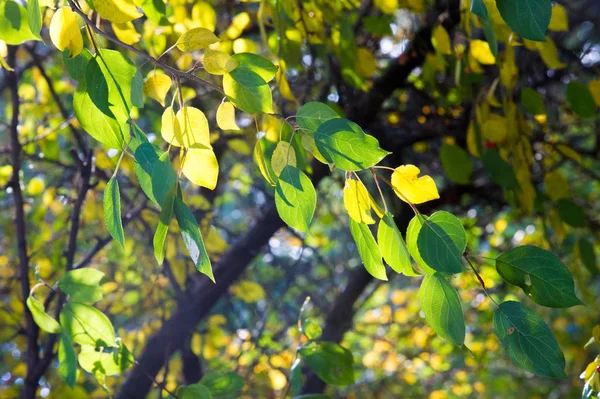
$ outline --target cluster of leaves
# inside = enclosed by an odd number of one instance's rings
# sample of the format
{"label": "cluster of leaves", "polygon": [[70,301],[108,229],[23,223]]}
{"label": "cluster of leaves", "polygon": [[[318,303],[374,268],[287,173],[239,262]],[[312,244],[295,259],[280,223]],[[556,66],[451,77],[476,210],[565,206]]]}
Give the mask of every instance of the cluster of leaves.
{"label": "cluster of leaves", "polygon": [[[108,233],[125,248],[126,243],[119,182],[120,164],[125,156],[134,160],[134,172],[146,197],[160,209],[153,239],[154,257],[160,265],[165,261],[166,242],[173,217],[177,222],[181,237],[197,270],[215,282],[207,247],[194,213],[184,198],[182,175],[194,185],[214,190],[219,178],[219,165],[206,112],[187,103],[190,99],[180,80],[194,79],[223,96],[216,112],[216,123],[223,133],[240,131],[235,112],[255,115],[265,114],[277,119],[282,126],[275,141],[263,137],[252,141],[254,161],[266,184],[272,187],[277,213],[288,226],[309,236],[317,204],[317,193],[310,176],[313,170],[310,158],[344,174],[343,204],[349,216],[350,231],[365,269],[376,279],[388,280],[385,263],[397,273],[412,277],[423,276],[418,295],[426,321],[439,336],[464,349],[466,331],[460,294],[452,283],[453,276],[472,270],[489,297],[484,281],[472,263],[477,257],[467,250],[467,235],[460,219],[446,210],[423,216],[416,206],[440,198],[435,180],[410,163],[392,168],[381,164],[390,153],[380,147],[379,141],[339,111],[321,102],[308,102],[299,107],[295,115],[282,116],[273,101],[270,83],[275,79],[284,98],[296,100],[286,87],[283,59],[278,66],[255,52],[224,52],[212,27],[187,28],[169,48],[163,48],[155,58],[130,46],[136,32],[132,21],[144,16],[158,26],[168,24],[164,2],[146,1],[139,7],[131,0],[88,1],[85,5],[70,0],[54,11],[48,26],[50,40],[61,53],[64,65],[77,86],[71,107],[81,127],[102,145],[120,151],[120,158],[104,189],[103,212]],[[453,49],[448,31],[440,24],[433,29],[431,40],[436,53],[429,56],[421,84],[432,85],[437,71],[446,71],[450,62],[458,87],[471,79],[460,64],[464,61],[471,73],[483,73],[483,65],[499,65],[499,77],[476,106],[466,137],[469,153],[480,160],[492,180],[527,213],[533,213],[537,198],[532,178],[532,132],[526,120],[526,113],[543,122],[546,111],[542,95],[533,88],[520,89],[521,111],[512,94],[518,79],[514,48],[521,46],[538,53],[550,69],[562,69],[555,46],[546,29],[565,30],[565,9],[546,0],[501,1],[473,0],[461,22],[469,37],[474,27],[481,27],[487,40],[469,39],[468,52],[463,44]],[[120,373],[134,362],[131,353],[118,339],[108,317],[90,305],[103,297],[98,284],[105,274],[93,269],[84,268],[67,272],[52,289],[69,296],[57,320],[45,312],[44,305],[31,294],[26,303],[40,329],[59,336],[59,371],[70,387],[76,380],[76,356],[83,370],[93,373],[104,387],[104,377]],[[494,330],[512,363],[525,370],[545,377],[564,378],[565,359],[557,341],[545,321],[522,303],[509,300],[497,304],[493,314]],[[521,288],[528,298],[547,308],[565,308],[582,304],[575,294],[573,276],[557,256],[539,247],[524,245],[506,251],[491,260],[505,283]],[[319,341],[320,327],[301,317],[300,330],[308,340],[298,348],[298,358],[291,369],[291,390],[300,393],[302,365],[306,364],[326,383],[343,386],[354,382],[352,353],[338,344]],[[26,8],[12,0],[0,4],[0,38],[10,46],[41,39],[42,15],[39,1],[29,1]],[[585,226],[584,210],[569,197],[568,184],[559,172],[548,172],[544,176],[551,222],[558,232],[563,223],[576,228]],[[244,386],[236,374],[206,376],[200,383],[180,388],[179,397],[215,397],[233,395]],[[473,168],[469,154],[454,143],[444,143],[438,156],[449,179],[459,184],[470,184]],[[572,111],[583,119],[596,117],[598,82],[569,82],[564,93]],[[154,64],[146,77],[124,52],[101,47],[106,34],[89,19],[90,11],[110,22],[117,38],[108,39]],[[135,120],[148,97],[163,107],[159,130],[162,141],[150,140]],[[201,51],[201,61],[192,66],[191,73],[200,67],[211,77],[222,77],[220,85],[162,63],[158,60],[176,50],[184,56]],[[383,182],[416,213],[404,233],[400,231],[386,203]],[[360,89],[366,88],[365,77],[373,74],[357,68],[357,60],[364,54],[355,48],[355,57],[341,58],[343,79]],[[577,245],[591,271],[596,269],[592,244],[582,235]],[[382,207],[368,190],[359,171],[372,176]],[[547,143],[565,156],[576,157],[568,147]],[[586,389],[595,389],[594,374],[586,378]],[[87,49],[80,27],[83,22],[87,36]],[[378,223],[376,238],[368,226]],[[498,42],[506,44],[500,60]],[[75,355],[74,343],[81,345],[79,355]],[[389,180],[383,176],[385,170],[393,171]],[[502,104],[496,98],[496,92],[502,93]],[[243,30],[233,22],[230,29]],[[385,4],[377,5],[385,13]]]}

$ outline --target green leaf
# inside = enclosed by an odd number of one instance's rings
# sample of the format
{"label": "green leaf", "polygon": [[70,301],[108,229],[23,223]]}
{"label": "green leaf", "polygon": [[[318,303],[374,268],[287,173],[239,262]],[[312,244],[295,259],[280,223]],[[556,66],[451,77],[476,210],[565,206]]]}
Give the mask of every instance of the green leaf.
{"label": "green leaf", "polygon": [[597,116],[596,105],[595,101],[587,85],[581,82],[571,81],[566,88],[566,97],[573,111],[583,118],[593,118]]}
{"label": "green leaf", "polygon": [[177,192],[177,184],[175,184],[168,192],[161,210],[158,225],[153,239],[154,255],[159,265],[163,264],[164,258],[164,247],[170,222],[173,216],[174,199],[175,199]]}
{"label": "green leaf", "polygon": [[338,344],[330,342],[325,342],[317,343],[313,342],[305,346],[300,349],[300,354],[315,374],[326,383],[330,385],[342,386],[354,383],[353,360],[352,353]]}
{"label": "green leaf", "polygon": [[54,334],[60,333],[62,331],[61,327],[57,321],[51,316],[47,314],[45,310],[44,305],[31,295],[27,298],[26,303],[32,315],[35,322],[39,327],[43,331]]}
{"label": "green leaf", "polygon": [[119,122],[115,119],[107,116],[95,105],[87,91],[85,81],[81,80],[73,97],[73,106],[74,112],[83,129],[95,139],[109,147],[117,149],[123,149],[124,145],[124,134],[128,134],[129,128],[126,123]]}
{"label": "green leaf", "polygon": [[237,67],[233,70],[238,72],[242,69],[246,69],[258,75],[265,82],[269,82],[275,75],[278,69],[272,62],[259,55],[251,53],[236,53],[228,61],[228,65],[233,65],[230,63],[237,63]]}
{"label": "green leaf", "polygon": [[82,51],[81,53],[74,57],[70,58],[70,51],[66,48],[62,53],[62,58],[68,73],[71,77],[79,82],[83,81],[85,82],[87,66],[89,61],[92,59],[92,55],[86,50]]}
{"label": "green leaf", "polygon": [[212,399],[213,397],[210,391],[207,387],[200,383],[180,387],[177,391],[177,397],[180,399]]}
{"label": "green leaf", "polygon": [[322,394],[305,394],[307,395],[294,396],[293,399],[330,399],[332,398],[328,395]]}
{"label": "green leaf", "polygon": [[169,22],[165,15],[166,11],[165,3],[161,0],[143,0],[142,5],[141,5],[145,15],[148,18],[157,25],[165,26],[169,25]]}
{"label": "green leaf", "polygon": [[211,373],[207,374],[201,379],[200,383],[207,387],[212,395],[215,397],[226,397],[236,395],[240,392],[246,383],[244,378],[233,372],[229,372],[225,373]]}
{"label": "green leaf", "polygon": [[551,0],[497,0],[496,5],[503,19],[512,30],[519,35],[527,39],[535,41],[545,41],[545,34],[551,19],[552,11],[552,4]]}
{"label": "green leaf", "polygon": [[573,278],[567,268],[556,255],[535,246],[526,245],[515,248],[503,253],[496,258],[496,267],[498,272],[504,280],[513,285],[520,287],[532,300],[541,305],[556,308],[568,307],[583,304],[575,295]]}
{"label": "green leaf", "polygon": [[[141,94],[133,94],[132,87],[138,73],[134,64],[121,51],[104,49],[100,51],[102,59],[98,59],[98,64],[104,76],[108,86],[108,102],[110,105],[110,110],[118,121],[123,122],[129,120],[129,112],[134,105],[132,99]],[[137,80],[143,79],[139,75]]]}
{"label": "green leaf", "polygon": [[40,31],[42,27],[42,18],[41,11],[38,0],[28,0],[27,5],[27,11],[28,23],[31,33],[41,40]]}
{"label": "green leaf", "polygon": [[135,160],[134,169],[141,187],[147,197],[155,203],[158,204],[153,192],[152,181],[152,174],[154,166],[159,159],[159,155],[157,154],[157,150],[151,143],[141,143],[135,151]]}
{"label": "green leaf", "polygon": [[421,285],[419,292],[419,299],[428,324],[432,327],[437,334],[456,345],[461,346],[464,344],[465,334],[465,326],[462,308],[458,292],[440,273],[435,273],[431,275],[426,275]]}
{"label": "green leaf", "polygon": [[0,3],[0,40],[2,40],[9,45],[18,45],[29,40],[40,40],[31,30],[29,26],[27,12],[24,7],[12,0],[8,0]]}
{"label": "green leaf", "polygon": [[585,214],[583,208],[576,204],[571,200],[567,198],[563,198],[556,201],[556,206],[561,219],[570,226],[575,227],[584,227],[586,224]]}
{"label": "green leaf", "polygon": [[325,104],[320,102],[308,102],[301,106],[296,115],[296,121],[302,132],[312,135],[316,132],[320,125],[332,119],[339,118],[339,116],[332,108]]}
{"label": "green leaf", "polygon": [[458,184],[469,184],[472,171],[472,166],[470,158],[466,151],[455,145],[443,144],[440,151],[440,157],[443,168],[450,180]]}
{"label": "green leaf", "polygon": [[136,70],[131,82],[131,104],[135,107],[139,108],[143,108],[144,104],[143,99],[143,90],[144,80],[140,72]]}
{"label": "green leaf", "polygon": [[391,214],[387,212],[379,223],[377,235],[377,240],[379,248],[384,259],[391,268],[398,273],[402,273],[408,276],[420,275],[413,269],[410,256],[404,240]]}
{"label": "green leaf", "polygon": [[541,94],[537,90],[530,88],[523,88],[521,92],[521,102],[524,108],[529,114],[536,115],[542,115],[546,114],[545,105]]}
{"label": "green leaf", "polygon": [[272,102],[272,94],[269,85],[256,73],[246,68],[240,68],[224,75],[223,80],[223,88],[225,93],[228,98],[235,106],[243,111],[251,114],[268,113],[273,113]]}
{"label": "green leaf", "polygon": [[329,163],[334,163],[336,167],[343,170],[356,171],[368,168],[380,162],[384,157],[390,153],[380,148],[377,139],[372,136],[365,134],[359,125],[346,119],[340,118],[336,118],[327,121],[320,125],[315,134],[315,143],[319,151]]}
{"label": "green leaf", "polygon": [[275,190],[275,202],[278,213],[282,220],[291,227],[304,232],[308,234],[310,224],[316,208],[316,192],[310,179],[301,171],[288,164],[282,171],[277,182]]}
{"label": "green leaf", "polygon": [[501,304],[494,314],[494,330],[502,344],[507,355],[515,365],[525,370],[538,375],[554,378],[567,378],[564,371],[565,363],[564,356],[554,336],[544,321],[528,308],[517,302],[508,301]]}
{"label": "green leaf", "polygon": [[76,355],[73,343],[71,339],[67,333],[63,331],[59,337],[58,355],[59,367],[59,373],[67,385],[72,388],[75,386],[77,375],[77,362]]}
{"label": "green leaf", "polygon": [[96,302],[103,298],[103,289],[99,284],[104,276],[104,273],[98,270],[91,268],[82,268],[80,269],[72,270],[68,272],[59,280],[58,285],[61,291],[68,295],[74,300],[78,302]]}
{"label": "green leaf", "polygon": [[485,151],[482,157],[484,168],[493,182],[497,184],[504,189],[517,189],[519,185],[514,173],[510,164],[505,161],[500,155],[497,149],[490,148]]}
{"label": "green leaf", "polygon": [[122,248],[124,245],[124,232],[121,217],[121,208],[119,187],[118,182],[113,175],[106,186],[104,193],[104,217],[107,229],[112,237],[121,244]]}
{"label": "green leaf", "polygon": [[[417,234],[416,242],[419,256],[423,263],[431,269],[441,272],[459,273],[465,270],[461,262],[462,254],[466,247],[466,234],[464,228],[457,217],[448,212],[441,211],[435,213],[428,218],[421,222],[421,226]],[[424,270],[431,275],[431,270],[424,266]],[[409,251],[412,247],[409,243]],[[413,253],[413,257],[418,261]]]}
{"label": "green leaf", "polygon": [[488,20],[488,12],[483,0],[472,0],[471,5],[471,12],[472,12],[481,18],[483,22],[487,22]]}
{"label": "green leaf", "polygon": [[162,206],[169,191],[177,180],[177,174],[169,158],[169,154],[168,152],[161,155],[157,161],[155,161],[152,170],[151,177],[152,193],[158,205]]}
{"label": "green leaf", "polygon": [[210,260],[206,251],[202,237],[196,220],[193,214],[189,208],[179,197],[175,197],[174,202],[174,214],[179,225],[184,243],[197,270],[206,275],[214,282],[215,281]]}
{"label": "green leaf", "polygon": [[351,233],[357,246],[358,252],[366,270],[374,277],[381,280],[387,281],[388,279],[386,275],[385,267],[382,260],[382,255],[378,246],[368,226],[363,223],[358,223],[351,218],[350,219],[350,227]]}
{"label": "green leaf", "polygon": [[86,68],[86,85],[87,91],[94,105],[108,117],[115,119],[115,117],[110,108],[111,105],[109,101],[109,92],[107,80],[99,64],[102,62],[97,55],[89,61]]}
{"label": "green leaf", "polygon": [[596,261],[596,256],[593,244],[585,237],[580,237],[578,240],[577,245],[579,256],[581,260],[584,265],[592,275],[596,276],[599,272]]}
{"label": "green leaf", "polygon": [[95,308],[86,304],[70,301],[63,308],[60,314],[60,323],[64,330],[74,342],[83,345],[91,345],[97,347],[109,347],[115,345],[115,333],[112,324],[106,315]]}

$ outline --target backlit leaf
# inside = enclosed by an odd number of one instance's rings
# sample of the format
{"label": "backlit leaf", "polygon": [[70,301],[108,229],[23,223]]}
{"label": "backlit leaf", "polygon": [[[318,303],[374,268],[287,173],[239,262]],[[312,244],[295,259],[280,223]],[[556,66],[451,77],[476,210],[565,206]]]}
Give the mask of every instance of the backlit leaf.
{"label": "backlit leaf", "polygon": [[[18,45],[29,40],[40,40],[35,33],[32,33],[28,20],[27,10],[20,4],[12,0],[8,0],[0,3],[0,39],[9,45]],[[80,47],[78,51],[82,51]]]}
{"label": "backlit leaf", "polygon": [[325,104],[318,102],[307,102],[298,109],[296,116],[296,121],[302,132],[312,135],[316,132],[320,125],[332,119],[339,118],[339,116],[332,108]]}
{"label": "backlit leaf", "polygon": [[471,40],[469,47],[470,55],[474,58],[480,63],[486,65],[492,65],[496,63],[495,57],[491,51],[489,43],[481,40]]}
{"label": "backlit leaf", "polygon": [[257,73],[245,68],[240,68],[225,74],[223,78],[223,88],[225,93],[228,98],[235,106],[243,111],[251,114],[266,113],[273,113],[272,100],[272,94],[269,86]]}
{"label": "backlit leaf", "polygon": [[353,357],[350,351],[335,343],[329,342],[321,342],[319,343],[312,343],[300,349],[300,354],[315,374],[327,384],[344,386],[354,383],[354,374],[352,366],[353,362]]}
{"label": "backlit leaf", "polygon": [[73,301],[69,301],[62,309],[60,315],[60,323],[64,330],[74,342],[82,345],[86,345],[107,347],[115,345],[115,333],[112,325],[110,321],[102,312],[91,306]]}
{"label": "backlit leaf", "polygon": [[106,186],[104,193],[104,217],[107,228],[111,236],[123,246],[124,246],[124,232],[121,217],[121,207],[119,187],[118,182],[113,175]]}
{"label": "backlit leaf", "polygon": [[217,50],[213,50],[208,48],[204,50],[203,59],[203,66],[206,71],[211,74],[216,75],[223,75],[228,72],[227,63],[231,57],[228,53]]}
{"label": "backlit leaf", "polygon": [[410,256],[405,242],[391,214],[387,212],[379,222],[377,234],[377,240],[379,248],[386,263],[395,271],[403,274],[407,276],[415,276],[419,274],[413,269]]}
{"label": "backlit leaf", "polygon": [[49,30],[50,38],[53,44],[61,51],[68,49],[71,58],[77,56],[83,49],[83,40],[79,26],[79,18],[75,12],[69,7],[62,7],[55,12],[50,23]]}
{"label": "backlit leaf", "polygon": [[461,304],[458,292],[440,273],[435,273],[430,275],[426,275],[419,290],[419,299],[428,324],[432,327],[437,334],[458,346],[463,346],[465,337],[465,326]]}
{"label": "backlit leaf", "polygon": [[335,118],[322,123],[318,128],[315,134],[315,143],[319,151],[328,162],[333,164],[341,170],[356,171],[368,168],[378,163],[386,156],[391,153],[380,148],[378,140],[372,136],[365,134],[361,128],[355,123],[343,118]]}
{"label": "backlit leaf", "polygon": [[42,16],[40,6],[38,0],[28,0],[27,5],[27,10],[28,24],[31,31],[37,38],[41,39],[40,35],[40,31],[42,26]]}
{"label": "backlit leaf", "polygon": [[54,334],[60,333],[62,330],[59,324],[53,317],[46,313],[45,309],[43,304],[31,295],[26,299],[26,304],[30,311],[36,324],[38,325],[40,329],[46,332]]}
{"label": "backlit leaf", "polygon": [[216,113],[216,120],[218,125],[220,129],[225,130],[239,131],[240,129],[236,122],[235,113],[235,109],[233,105],[229,102],[222,102],[219,106]]}
{"label": "backlit leaf", "polygon": [[184,175],[193,183],[199,186],[205,187],[213,190],[216,186],[218,178],[219,168],[218,162],[213,149],[199,148],[194,147],[187,150],[182,169]]}
{"label": "backlit leaf", "polygon": [[79,268],[81,269],[72,270],[68,272],[59,280],[58,285],[61,291],[68,295],[74,300],[78,302],[84,302],[88,303],[92,302],[96,302],[103,298],[103,289],[99,284],[104,276],[104,273],[98,270],[91,268]]}
{"label": "backlit leaf", "polygon": [[275,201],[278,213],[282,220],[291,227],[304,232],[308,234],[310,225],[316,206],[316,192],[310,179],[301,171],[293,166],[289,165],[284,167],[277,182],[275,193]]}
{"label": "backlit leaf", "polygon": [[343,198],[345,207],[350,217],[358,223],[373,224],[376,222],[371,215],[371,205],[374,201],[369,193],[363,183],[357,180],[350,179],[346,180],[343,192]]}
{"label": "backlit leaf", "polygon": [[180,228],[184,243],[197,270],[209,277],[214,283],[215,281],[210,260],[206,251],[202,237],[196,220],[192,212],[189,208],[179,197],[175,197],[174,202],[174,213]]}
{"label": "backlit leaf", "polygon": [[381,280],[388,281],[380,250],[368,226],[363,223],[358,223],[351,219],[350,220],[350,230],[357,247],[361,259],[366,270],[374,277]]}
{"label": "backlit leaf", "polygon": [[271,62],[265,58],[253,53],[236,53],[228,61],[228,65],[232,65],[236,68],[228,68],[229,73],[234,70],[246,69],[260,76],[265,82],[269,82],[275,75],[278,68]]}
{"label": "backlit leaf", "polygon": [[58,366],[59,373],[67,385],[72,388],[75,386],[77,375],[77,364],[76,355],[72,340],[67,333],[63,331],[59,337],[58,354],[59,368]]}
{"label": "backlit leaf", "polygon": [[164,74],[160,74],[152,73],[145,81],[143,87],[143,93],[147,96],[157,101],[164,106],[165,104],[165,98],[171,87],[172,81],[170,77]]}
{"label": "backlit leaf", "polygon": [[114,23],[124,23],[138,18],[143,15],[138,11],[136,6],[132,0],[92,0],[95,9],[101,17]]}
{"label": "backlit leaf", "polygon": [[279,141],[275,149],[271,158],[271,167],[278,178],[285,166],[290,165],[296,167],[296,154],[294,148],[288,142],[284,141]]}
{"label": "backlit leaf", "polygon": [[153,239],[154,255],[159,265],[163,264],[164,258],[164,247],[170,222],[173,216],[174,200],[177,193],[177,184],[175,184],[169,191],[166,196],[160,213],[159,220]]}

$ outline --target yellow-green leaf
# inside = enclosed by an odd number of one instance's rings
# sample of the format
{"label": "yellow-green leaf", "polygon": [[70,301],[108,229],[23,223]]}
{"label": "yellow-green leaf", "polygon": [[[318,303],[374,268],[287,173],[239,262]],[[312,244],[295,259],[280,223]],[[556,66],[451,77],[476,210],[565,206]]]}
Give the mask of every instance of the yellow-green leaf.
{"label": "yellow-green leaf", "polygon": [[440,198],[435,182],[431,177],[427,175],[419,177],[420,169],[413,165],[402,165],[394,170],[392,177],[392,185],[395,192],[399,198],[406,202],[414,204],[418,204]]}
{"label": "yellow-green leaf", "polygon": [[92,0],[95,9],[101,17],[114,23],[125,23],[141,17],[143,14],[139,12],[136,6],[132,0]]}
{"label": "yellow-green leaf", "polygon": [[358,223],[373,224],[376,222],[371,215],[371,204],[374,202],[363,183],[357,180],[348,179],[346,181],[343,193],[343,198],[345,207],[350,217]]}
{"label": "yellow-green leaf", "polygon": [[246,281],[241,281],[237,284],[231,287],[230,290],[235,296],[248,303],[254,303],[266,297],[266,294],[262,286],[256,282],[245,280]]}
{"label": "yellow-green leaf", "polygon": [[229,54],[222,51],[206,48],[203,55],[203,64],[204,70],[211,74],[216,75],[223,75],[228,72],[227,65],[228,60],[231,58]]}
{"label": "yellow-green leaf", "polygon": [[235,109],[233,105],[229,102],[222,102],[219,106],[216,113],[216,118],[217,124],[221,130],[230,130],[239,131],[240,129],[236,122],[235,115]]}
{"label": "yellow-green leaf", "polygon": [[141,34],[136,31],[135,27],[131,21],[123,23],[112,23],[111,25],[115,34],[118,39],[127,44],[131,45],[139,42],[141,38]]}
{"label": "yellow-green leaf", "polygon": [[255,161],[262,175],[268,183],[272,186],[276,186],[276,184],[271,177],[266,162],[262,148],[260,140],[257,140],[254,150],[254,155]]}
{"label": "yellow-green leaf", "polygon": [[51,316],[46,313],[45,309],[43,304],[31,295],[27,298],[26,303],[32,315],[35,322],[43,331],[54,334],[60,333],[62,329],[58,322]]}
{"label": "yellow-green leaf", "polygon": [[207,119],[203,112],[197,108],[185,106],[177,112],[177,118],[181,131],[181,138],[179,139],[175,135],[175,142],[170,143],[176,146],[188,148],[194,147],[211,148],[209,127]]}
{"label": "yellow-green leaf", "polygon": [[219,167],[217,159],[212,149],[202,148],[189,148],[186,154],[182,170],[184,175],[193,183],[197,185],[211,189],[211,190],[215,188],[217,183]]}
{"label": "yellow-green leaf", "polygon": [[157,101],[164,106],[165,104],[165,98],[167,94],[171,87],[172,81],[170,77],[164,74],[160,74],[152,73],[145,81],[143,87],[143,93],[147,96]]}
{"label": "yellow-green leaf", "polygon": [[273,153],[271,160],[271,166],[276,176],[278,177],[285,166],[290,165],[296,167],[296,156],[294,148],[289,143],[284,141],[279,141]]}
{"label": "yellow-green leaf", "polygon": [[55,12],[50,23],[49,32],[52,43],[61,51],[67,48],[69,51],[71,57],[77,56],[83,49],[83,39],[80,31],[77,14],[68,7],[63,7]]}
{"label": "yellow-green leaf", "polygon": [[550,22],[547,30],[556,31],[569,31],[568,17],[566,9],[562,5],[556,4],[552,6],[552,14]]}
{"label": "yellow-green leaf", "polygon": [[176,43],[176,46],[182,51],[186,52],[190,52],[206,48],[210,45],[215,43],[219,41],[219,38],[211,31],[205,28],[198,27],[200,28],[194,28],[187,31],[182,35],[179,38]]}

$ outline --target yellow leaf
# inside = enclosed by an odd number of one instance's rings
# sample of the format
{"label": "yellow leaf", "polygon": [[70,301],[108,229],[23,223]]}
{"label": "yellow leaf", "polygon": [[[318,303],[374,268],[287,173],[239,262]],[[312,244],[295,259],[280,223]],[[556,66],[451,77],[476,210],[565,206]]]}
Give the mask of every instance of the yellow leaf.
{"label": "yellow leaf", "polygon": [[222,51],[214,50],[208,48],[204,50],[203,61],[203,66],[206,71],[211,74],[216,75],[223,75],[228,72],[227,65],[228,60],[231,58],[230,55]]}
{"label": "yellow leaf", "polygon": [[227,29],[225,33],[228,39],[233,40],[239,38],[245,28],[250,24],[251,20],[249,14],[246,12],[241,12],[234,17],[231,24]]}
{"label": "yellow leaf", "polygon": [[271,165],[274,172],[278,178],[285,166],[289,165],[296,166],[296,156],[294,148],[289,143],[284,141],[279,141],[273,153],[271,160]]}
{"label": "yellow leaf", "polygon": [[297,102],[297,100],[294,95],[290,87],[283,68],[282,66],[283,60],[280,61],[280,66],[277,71],[275,79],[279,87],[279,91],[283,98],[288,99],[286,100]]}
{"label": "yellow leaf", "polygon": [[237,297],[246,302],[250,303],[254,303],[264,298],[265,298],[266,294],[262,286],[255,282],[246,280],[243,280],[238,283],[230,288],[230,291]]}
{"label": "yellow leaf", "polygon": [[217,124],[221,130],[230,130],[239,131],[240,129],[236,122],[235,115],[235,109],[233,105],[229,102],[222,102],[219,106],[216,113],[216,118]]}
{"label": "yellow leaf", "polygon": [[114,23],[125,23],[138,18],[144,15],[138,11],[136,6],[132,0],[92,0],[95,9],[101,17]]}
{"label": "yellow leaf", "polygon": [[397,0],[375,0],[374,3],[375,7],[376,7],[383,12],[387,14],[392,14],[398,9],[399,5],[399,1]]}
{"label": "yellow leaf", "polygon": [[70,7],[63,7],[55,12],[50,23],[49,32],[52,43],[62,52],[65,48],[69,49],[71,58],[77,56],[83,49],[83,39],[79,27],[77,14],[72,11]]}
{"label": "yellow leaf", "polygon": [[469,50],[472,57],[476,59],[480,63],[486,65],[491,65],[495,64],[495,57],[491,51],[488,43],[484,41],[480,40],[472,40],[470,44]]}
{"label": "yellow leaf", "polygon": [[568,18],[567,13],[565,8],[561,5],[556,4],[552,6],[552,14],[550,22],[547,30],[554,31],[569,31]]}
{"label": "yellow leaf", "polygon": [[556,200],[564,198],[570,198],[571,195],[569,182],[559,171],[555,170],[545,174],[544,179],[544,185],[546,192],[552,200]]}
{"label": "yellow leaf", "polygon": [[588,86],[591,93],[597,106],[600,107],[600,79],[598,79],[589,82]]}
{"label": "yellow leaf", "polygon": [[560,61],[558,51],[554,42],[549,36],[546,36],[546,42],[535,42],[539,53],[543,61],[549,69],[562,69],[566,67],[566,64]]}
{"label": "yellow leaf", "polygon": [[133,23],[129,21],[124,23],[111,23],[114,32],[118,39],[127,44],[131,45],[136,43],[140,41],[141,34],[137,32]]}
{"label": "yellow leaf", "polygon": [[161,135],[166,142],[174,145],[179,146],[182,141],[181,128],[178,120],[172,107],[167,107],[163,113],[161,120]]}
{"label": "yellow leaf", "polygon": [[212,190],[216,187],[219,168],[217,159],[212,149],[208,148],[189,148],[186,153],[182,169],[183,174],[193,183],[199,186],[208,188]]}
{"label": "yellow leaf", "polygon": [[276,184],[271,177],[269,173],[268,169],[260,141],[261,140],[257,140],[255,145],[254,152],[254,157],[260,171],[262,175],[272,186],[276,186]]}
{"label": "yellow leaf", "polygon": [[441,25],[437,25],[433,31],[431,40],[434,47],[436,49],[441,53],[446,55],[450,55],[452,53],[450,36],[445,28]]}
{"label": "yellow leaf", "polygon": [[0,40],[0,66],[8,71],[14,71],[14,69],[8,65],[4,59],[7,55],[8,54],[6,42],[2,40]]}
{"label": "yellow leaf", "polygon": [[171,144],[178,146],[182,146],[186,148],[197,147],[202,146],[211,150],[209,126],[207,119],[203,112],[197,108],[185,106],[177,112],[177,117],[181,130],[181,140]]}
{"label": "yellow leaf", "polygon": [[218,37],[211,31],[205,28],[194,28],[187,31],[177,40],[176,45],[181,51],[190,52],[206,48],[210,45],[215,43],[219,41]]}
{"label": "yellow leaf", "polygon": [[413,165],[404,165],[395,169],[392,175],[392,185],[395,192],[403,201],[414,204],[420,204],[432,200],[440,198],[436,185],[433,179],[427,175],[419,177],[420,169]]}
{"label": "yellow leaf", "polygon": [[170,89],[172,82],[171,78],[169,76],[162,74],[157,74],[154,71],[145,81],[143,87],[143,93],[147,96],[157,101],[164,106],[165,104],[165,98],[167,94]]}
{"label": "yellow leaf", "polygon": [[33,177],[29,182],[27,186],[27,193],[32,196],[36,196],[40,194],[44,191],[45,187],[45,185],[44,180],[38,177]]}
{"label": "yellow leaf", "polygon": [[348,179],[345,184],[343,194],[344,205],[350,217],[358,223],[373,224],[376,222],[371,215],[371,204],[374,202],[363,183],[357,180]]}

